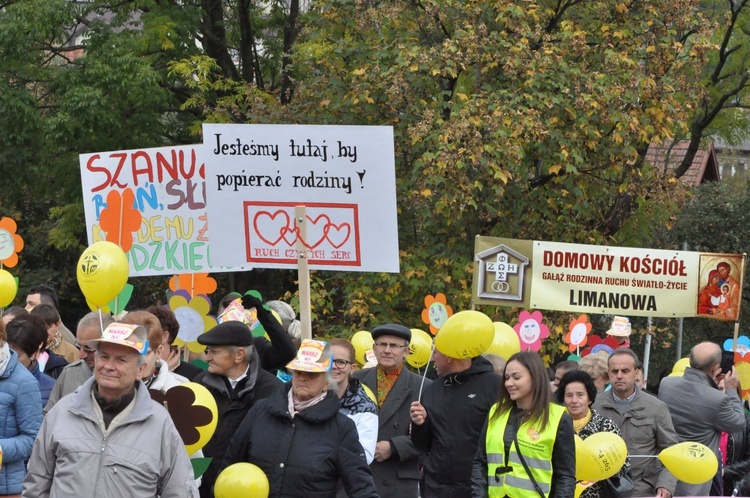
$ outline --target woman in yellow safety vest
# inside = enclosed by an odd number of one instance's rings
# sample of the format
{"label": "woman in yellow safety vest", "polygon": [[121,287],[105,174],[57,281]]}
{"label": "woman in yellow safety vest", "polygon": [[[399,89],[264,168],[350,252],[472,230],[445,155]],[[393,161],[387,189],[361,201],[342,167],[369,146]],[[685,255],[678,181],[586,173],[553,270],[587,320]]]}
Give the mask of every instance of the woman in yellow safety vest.
{"label": "woman in yellow safety vest", "polygon": [[504,383],[500,385],[499,401],[491,408],[473,465],[472,480],[472,498],[494,497],[521,498],[569,498],[574,496],[575,484],[575,446],[572,420],[563,407],[552,403],[548,379],[543,362],[538,354],[528,351],[514,354],[509,358],[504,371]]}

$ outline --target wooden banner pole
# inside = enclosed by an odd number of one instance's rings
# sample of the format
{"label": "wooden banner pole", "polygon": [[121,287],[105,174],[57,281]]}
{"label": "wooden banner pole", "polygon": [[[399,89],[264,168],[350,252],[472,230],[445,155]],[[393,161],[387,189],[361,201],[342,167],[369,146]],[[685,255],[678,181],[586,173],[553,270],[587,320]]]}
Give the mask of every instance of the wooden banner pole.
{"label": "wooden banner pole", "polygon": [[312,339],[311,324],[310,283],[310,278],[307,255],[307,250],[303,242],[306,238],[306,210],[305,206],[296,206],[295,211],[296,223],[298,230],[298,235],[296,245],[298,256],[298,276],[299,298],[301,333],[302,339]]}

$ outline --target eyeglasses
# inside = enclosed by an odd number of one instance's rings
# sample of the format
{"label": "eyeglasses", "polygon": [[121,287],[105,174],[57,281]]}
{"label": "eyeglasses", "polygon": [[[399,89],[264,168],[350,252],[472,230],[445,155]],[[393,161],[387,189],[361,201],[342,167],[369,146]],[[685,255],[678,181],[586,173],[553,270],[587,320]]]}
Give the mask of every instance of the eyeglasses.
{"label": "eyeglasses", "polygon": [[408,344],[400,344],[384,342],[377,342],[373,344],[376,347],[383,350],[390,348],[392,350],[399,350],[404,348],[408,346]]}
{"label": "eyeglasses", "polygon": [[332,359],[333,363],[335,367],[339,368],[343,368],[350,364],[354,363],[353,362],[343,359]]}
{"label": "eyeglasses", "polygon": [[84,346],[80,349],[86,353],[89,354],[93,354],[97,351],[96,350],[87,346]]}

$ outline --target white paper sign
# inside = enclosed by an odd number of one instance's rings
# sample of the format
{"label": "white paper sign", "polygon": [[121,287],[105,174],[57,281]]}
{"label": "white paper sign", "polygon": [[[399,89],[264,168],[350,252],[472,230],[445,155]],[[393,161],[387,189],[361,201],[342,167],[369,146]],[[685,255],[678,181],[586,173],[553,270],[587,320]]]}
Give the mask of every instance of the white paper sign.
{"label": "white paper sign", "polygon": [[133,206],[123,206],[127,209],[134,207],[142,217],[140,226],[132,234],[132,247],[126,252],[130,266],[130,276],[172,275],[176,274],[218,272],[243,269],[213,266],[209,253],[209,236],[205,194],[205,170],[200,145],[192,145],[81,154],[79,158],[81,171],[85,217],[89,245],[104,239],[106,235],[99,225],[103,210],[114,207],[106,205],[108,196],[113,190],[124,196],[127,190],[133,195]]}
{"label": "white paper sign", "polygon": [[[222,265],[274,268],[297,268],[297,242],[302,241],[311,269],[391,272],[399,272],[393,132],[391,127],[358,126],[250,125],[203,124],[203,155],[206,165],[206,191],[209,219],[214,237],[211,247],[212,260]],[[295,216],[295,206],[306,206],[305,237]]]}

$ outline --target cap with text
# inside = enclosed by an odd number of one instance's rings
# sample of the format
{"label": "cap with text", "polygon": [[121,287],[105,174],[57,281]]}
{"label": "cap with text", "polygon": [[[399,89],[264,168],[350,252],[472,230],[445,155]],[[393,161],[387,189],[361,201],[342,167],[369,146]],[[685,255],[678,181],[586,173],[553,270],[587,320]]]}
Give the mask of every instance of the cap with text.
{"label": "cap with text", "polygon": [[141,325],[114,322],[107,326],[103,332],[102,337],[86,342],[90,348],[97,348],[99,344],[104,342],[128,347],[133,349],[140,354],[147,354],[149,343],[147,339],[147,330]]}

